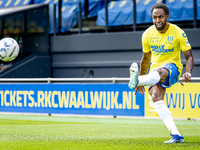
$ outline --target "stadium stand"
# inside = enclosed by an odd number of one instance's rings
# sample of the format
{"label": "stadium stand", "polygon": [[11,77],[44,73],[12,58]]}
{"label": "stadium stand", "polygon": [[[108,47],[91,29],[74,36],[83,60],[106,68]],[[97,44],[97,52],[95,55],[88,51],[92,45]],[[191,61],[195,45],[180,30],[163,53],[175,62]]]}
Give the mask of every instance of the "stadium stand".
{"label": "stadium stand", "polygon": [[[12,32],[10,28],[21,27],[22,35],[24,39],[24,51],[27,55],[25,56],[31,56],[36,53],[38,58],[40,55],[49,56],[47,63],[51,59],[51,65],[48,65],[51,71],[49,71],[47,77],[51,76],[60,78],[61,77],[128,77],[129,75],[128,69],[133,60],[139,63],[141,57],[141,37],[143,30],[152,24],[152,20],[150,10],[152,5],[156,3],[162,2],[162,0],[136,0],[136,19],[137,27],[134,31],[133,24],[133,4],[132,0],[114,1],[108,0],[108,23],[109,27],[106,33],[105,18],[105,0],[89,0],[87,4],[87,0],[62,0],[62,22],[60,30],[58,32],[58,23],[59,15],[58,10],[59,6],[59,0],[22,0],[16,4],[16,0],[12,0],[12,5],[5,3],[5,1],[0,2],[1,11],[14,5],[20,6],[25,5],[43,5],[47,6],[45,9],[33,9],[28,11],[25,16],[23,13],[18,13],[0,18],[0,31],[3,32],[3,29],[8,29]],[[186,27],[185,31],[192,46],[195,59],[195,68],[193,72],[193,76],[199,76],[199,71],[200,61],[198,57],[199,55],[200,45],[198,41],[200,32],[199,28],[200,12],[200,0],[196,0],[197,6],[197,17],[196,28],[194,22],[194,0],[164,0],[169,7],[172,14],[169,21],[177,23],[183,23]],[[93,34],[85,34],[79,30],[79,12],[78,3],[81,2],[81,14],[82,24],[86,25],[80,28],[83,31],[83,27],[88,27],[87,33],[95,33]],[[49,21],[53,16],[46,18],[48,14],[46,11],[51,11],[46,3],[50,5],[55,4],[55,21]],[[9,74],[15,76],[10,70],[14,70],[20,62],[3,72],[1,77],[5,77]],[[56,24],[57,30],[54,34],[49,34],[49,27],[53,26],[52,22]],[[98,28],[92,32],[89,24],[92,19],[92,25]],[[27,65],[22,61],[23,66],[21,69],[26,70]],[[45,75],[38,72],[37,77],[41,76],[45,78]],[[192,24],[192,28],[188,28],[188,22]],[[185,65],[184,58],[182,63]],[[71,32],[73,28],[75,32]],[[100,33],[98,29],[102,29]],[[121,33],[116,29],[120,29]],[[37,65],[30,64],[35,67]],[[144,25],[144,28],[139,28]],[[17,77],[21,76],[19,73]],[[87,10],[87,6],[88,4],[88,13]],[[27,15],[26,19],[23,18]],[[33,59],[33,57],[28,58]]]}
{"label": "stadium stand", "polygon": [[[96,26],[105,26],[105,0],[88,0],[88,15],[86,11],[85,13],[86,7],[85,0],[62,0],[62,20],[61,33],[64,33],[77,26],[78,20],[78,14],[79,12],[78,7],[78,3],[81,2],[81,9],[82,15],[81,20],[85,19],[85,17],[90,18],[96,17]],[[133,24],[133,0],[122,0],[112,1],[108,0],[108,26],[125,26]],[[192,21],[194,17],[193,4],[193,0],[166,0],[166,4],[169,6],[171,15],[170,16],[169,21],[173,22],[174,21]],[[152,22],[150,10],[152,5],[156,3],[162,2],[162,0],[136,0],[136,23],[139,24],[151,23]],[[40,3],[49,4],[56,4],[56,16],[57,34],[58,32],[58,0],[25,0],[7,1],[3,0],[5,1],[0,1],[0,8],[20,6],[34,4],[42,4]],[[197,0],[197,19],[200,20],[200,1]]]}
{"label": "stadium stand", "polygon": [[[85,1],[83,0],[63,0],[62,3],[62,20],[61,33],[63,33],[67,31],[71,28],[74,28],[78,21],[78,15],[79,11],[78,7],[78,3],[81,2],[81,6],[82,18],[83,20],[85,17],[85,8],[84,10]],[[88,6],[89,14],[88,12],[87,18],[89,18],[97,16],[98,12],[104,5],[104,1],[100,0],[90,0]],[[50,0],[35,0],[34,3],[35,4],[43,3],[48,4],[55,4],[56,6],[56,17],[57,33],[58,31],[58,1]]]}
{"label": "stadium stand", "polygon": [[[108,17],[109,15],[108,24],[110,26],[116,26],[129,25],[133,24],[133,1],[131,0],[125,0],[123,1],[113,1],[109,2],[108,7]],[[169,21],[184,21],[193,20],[194,17],[193,12],[193,1],[189,0],[174,0],[176,1],[171,0],[167,0],[166,3],[169,7],[170,11],[170,16]],[[155,0],[148,0],[150,1],[144,0],[138,0],[136,4],[136,23],[138,24],[147,23],[151,23],[152,21],[150,9],[155,3],[159,3],[163,1]],[[100,10],[97,17],[97,25],[101,26],[105,26],[105,8],[101,10]]]}
{"label": "stadium stand", "polygon": [[[82,18],[80,19],[96,17],[96,26],[105,26],[105,9],[104,0],[88,0],[88,14],[85,13],[85,0],[62,0],[62,20],[61,33],[67,32],[70,28],[74,28],[77,24],[78,20],[78,14],[79,12],[78,7],[78,3],[81,2],[81,6]],[[108,1],[108,26],[125,26],[133,24],[133,0],[118,0],[116,1]],[[193,0],[166,0],[166,4],[169,6],[170,12],[170,16],[169,21],[173,22],[176,21],[192,21],[194,17],[193,4]],[[151,23],[152,22],[150,10],[152,6],[156,3],[162,2],[162,0],[136,0],[136,23],[139,24]],[[20,6],[34,4],[39,4],[43,3],[48,4],[56,4],[56,16],[57,34],[58,32],[58,0],[25,0],[7,1],[3,0],[5,1],[0,1],[0,8]],[[197,0],[197,19],[200,20],[200,1]],[[34,21],[31,25],[34,26]]]}
{"label": "stadium stand", "polygon": [[[96,26],[105,26],[105,9],[104,0],[89,0],[88,5],[88,15],[85,14],[85,0],[62,0],[62,22],[61,33],[67,32],[70,28],[74,28],[77,24],[78,20],[78,3],[81,2],[81,9],[82,15],[81,19],[88,18],[96,17]],[[125,26],[133,24],[133,0],[118,0],[116,1],[108,1],[108,26]],[[173,22],[176,21],[192,21],[194,17],[193,4],[193,0],[166,0],[166,4],[169,6],[171,15],[170,16],[169,21]],[[152,21],[150,10],[152,6],[156,3],[162,2],[162,0],[136,0],[136,24],[142,24],[151,23]],[[58,31],[58,1],[50,0],[34,0],[34,4],[42,3],[51,4],[56,4],[56,15],[57,33]],[[199,8],[197,8],[197,19],[200,19]],[[197,6],[200,6],[200,1],[197,0]]]}

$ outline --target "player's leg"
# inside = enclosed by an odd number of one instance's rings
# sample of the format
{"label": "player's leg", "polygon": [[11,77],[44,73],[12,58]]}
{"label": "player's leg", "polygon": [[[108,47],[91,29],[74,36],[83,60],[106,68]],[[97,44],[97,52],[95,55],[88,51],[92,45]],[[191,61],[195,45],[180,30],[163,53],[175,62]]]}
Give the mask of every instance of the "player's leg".
{"label": "player's leg", "polygon": [[174,122],[172,118],[172,115],[170,111],[165,104],[163,98],[164,100],[165,88],[161,87],[161,86],[157,84],[153,86],[149,89],[150,96],[151,95],[153,101],[153,105],[155,108],[158,114],[166,126],[172,133],[172,134],[176,134],[180,135],[179,131],[178,131]]}
{"label": "player's leg", "polygon": [[152,97],[153,102],[157,112],[162,120],[165,124],[168,129],[172,132],[172,137],[169,141],[165,141],[165,143],[177,143],[184,142],[184,138],[180,134],[173,120],[171,112],[169,110],[165,104],[163,98],[164,100],[165,89],[166,87],[170,87],[178,81],[178,78],[179,74],[178,69],[175,64],[167,64],[153,72],[147,75],[141,76],[138,77],[138,67],[136,63],[133,63],[130,68],[130,73],[131,77],[130,78],[129,86],[132,90],[138,86],[147,85],[152,87],[149,90],[149,91]]}
{"label": "player's leg", "polygon": [[169,141],[165,141],[165,143],[171,143],[184,142],[184,139],[179,132],[173,120],[172,115],[170,111],[166,105],[165,106],[164,100],[165,88],[161,87],[161,85],[157,84],[156,84],[149,89],[149,93],[151,94],[153,102],[154,102],[153,105],[155,108],[157,112],[161,119],[172,134],[173,136],[171,140]]}
{"label": "player's leg", "polygon": [[[165,143],[183,143],[184,141],[184,139],[179,132],[173,120],[172,115],[170,111],[164,102],[165,88],[170,87],[178,81],[178,78],[179,74],[178,69],[175,64],[167,64],[162,67],[166,67],[164,68],[160,68],[162,69],[157,71],[159,72],[160,71],[165,72],[164,74],[166,75],[166,70],[168,73],[168,74],[165,81],[161,79],[160,82],[153,86],[149,89],[149,93],[151,94],[153,102],[154,102],[153,105],[156,109],[157,112],[162,120],[166,126],[171,132],[172,133],[172,137],[169,141],[165,141]],[[160,74],[162,74],[161,72]]]}
{"label": "player's leg", "polygon": [[130,68],[130,78],[129,87],[132,89],[134,89],[138,86],[151,86],[159,82],[164,83],[164,82],[166,79],[168,75],[168,71],[166,69],[162,68],[160,68],[146,75],[138,76],[139,72],[138,71],[138,67],[137,63],[133,63]]}

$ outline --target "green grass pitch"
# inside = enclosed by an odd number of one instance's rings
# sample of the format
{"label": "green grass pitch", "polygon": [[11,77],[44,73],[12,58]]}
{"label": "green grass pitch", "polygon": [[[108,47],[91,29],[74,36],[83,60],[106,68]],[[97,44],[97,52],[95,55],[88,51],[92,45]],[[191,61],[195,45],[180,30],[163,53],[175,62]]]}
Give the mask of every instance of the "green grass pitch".
{"label": "green grass pitch", "polygon": [[200,121],[190,120],[174,120],[179,130],[185,139],[185,143],[169,144],[164,144],[164,141],[170,139],[170,133],[160,119],[144,119],[122,118],[103,118],[81,117],[48,116],[28,115],[22,115],[0,114],[0,150],[69,150],[77,149],[75,150],[110,150],[108,149],[117,150],[132,150],[145,149],[149,150],[153,149],[160,150],[160,149],[167,150],[173,149],[174,150],[178,149],[183,150],[200,150]]}

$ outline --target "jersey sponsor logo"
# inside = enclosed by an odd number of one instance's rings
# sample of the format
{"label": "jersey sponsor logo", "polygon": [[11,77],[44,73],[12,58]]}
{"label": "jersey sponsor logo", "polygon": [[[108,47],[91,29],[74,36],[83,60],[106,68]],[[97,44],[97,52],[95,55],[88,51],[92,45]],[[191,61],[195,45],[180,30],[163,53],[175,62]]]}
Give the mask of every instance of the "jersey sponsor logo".
{"label": "jersey sponsor logo", "polygon": [[185,39],[187,37],[185,33],[182,34],[182,35]]}
{"label": "jersey sponsor logo", "polygon": [[166,45],[161,45],[157,46],[159,45],[153,45],[155,46],[150,46],[152,50],[154,55],[166,55],[170,54],[174,51],[173,47],[172,49],[164,49],[164,46]]}

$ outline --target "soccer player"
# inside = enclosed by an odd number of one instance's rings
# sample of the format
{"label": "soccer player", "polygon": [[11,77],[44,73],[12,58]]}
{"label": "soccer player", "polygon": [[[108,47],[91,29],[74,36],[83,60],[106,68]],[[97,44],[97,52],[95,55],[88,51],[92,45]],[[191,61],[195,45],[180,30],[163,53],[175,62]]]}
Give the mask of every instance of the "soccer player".
{"label": "soccer player", "polygon": [[[139,75],[137,63],[133,63],[130,67],[130,79],[129,86],[131,89],[135,89],[135,93],[136,95],[138,90],[143,95],[145,91],[144,86],[149,86],[148,90],[152,98],[153,106],[166,126],[171,132],[172,138],[168,141],[163,142],[165,143],[184,143],[184,138],[179,132],[173,120],[172,115],[168,108],[163,101],[166,88],[170,87],[178,81],[181,75],[183,66],[181,62],[180,53],[182,51],[186,59],[186,71],[183,75],[182,79],[186,82],[191,81],[191,75],[194,64],[191,48],[186,35],[184,31],[177,26],[171,23],[167,22],[169,15],[169,9],[164,3],[158,3],[151,7],[151,12],[153,20],[153,25],[148,28],[143,34],[142,36],[143,56],[141,60],[140,69],[140,73]],[[150,64],[151,61],[150,73],[146,75]]]}

